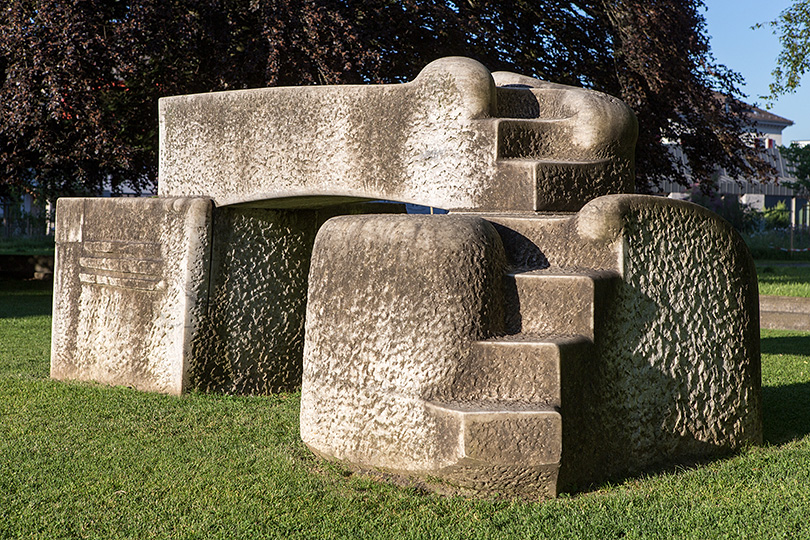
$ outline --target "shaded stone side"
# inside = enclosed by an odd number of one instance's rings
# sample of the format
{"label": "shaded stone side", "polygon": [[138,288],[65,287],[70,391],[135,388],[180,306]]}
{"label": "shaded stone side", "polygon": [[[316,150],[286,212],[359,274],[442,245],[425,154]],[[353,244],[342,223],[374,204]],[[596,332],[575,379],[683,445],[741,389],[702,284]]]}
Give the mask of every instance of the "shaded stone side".
{"label": "shaded stone side", "polygon": [[[593,295],[593,341],[559,364],[560,412],[562,420],[562,455],[557,486],[560,491],[583,489],[592,484],[663,466],[721,455],[761,441],[762,417],[757,280],[753,262],[743,241],[728,223],[709,211],[689,203],[648,196],[616,195],[594,199],[576,214],[478,214],[493,221],[504,243],[509,264],[534,280],[553,281],[571,272],[585,276],[598,269],[598,274],[617,277],[601,280]],[[530,295],[518,291],[508,297],[522,319],[534,311],[539,318],[559,305],[559,314],[566,314],[565,298],[558,296],[553,304],[542,287]],[[497,402],[499,392],[512,386],[487,380],[492,389],[489,398]],[[508,342],[498,348],[499,354],[524,352]],[[566,333],[566,326],[557,324],[554,333]]]}
{"label": "shaded stone side", "polygon": [[212,205],[210,199],[165,198],[161,199],[62,199],[57,202],[56,256],[51,363],[51,377],[58,379],[74,379],[129,386],[142,390],[178,394],[187,388],[186,370],[190,355],[190,346],[206,307],[210,251]]}
{"label": "shaded stone side", "polygon": [[457,370],[477,340],[502,332],[504,323],[502,285],[505,260],[500,239],[492,226],[481,218],[462,216],[412,216],[346,216],[328,221],[317,235],[310,274],[301,412],[301,439],[317,453],[362,467],[381,467],[390,471],[425,473],[458,463],[462,449],[458,448],[458,428],[450,419],[435,415],[427,402],[451,396]]}
{"label": "shaded stone side", "polygon": [[190,367],[191,385],[197,389],[240,394],[266,394],[297,389],[301,384],[307,285],[311,253],[316,233],[325,220],[336,215],[368,212],[385,213],[404,212],[403,204],[360,203],[335,205],[319,209],[274,210],[231,206],[216,208],[214,214],[211,280],[208,307],[202,328],[194,345],[194,359]]}
{"label": "shaded stone side", "polygon": [[652,466],[714,456],[762,441],[762,421],[758,297],[755,267],[745,244],[729,224],[711,212],[689,203],[645,196],[614,196],[597,199],[578,216],[579,228],[591,241],[604,242],[614,237],[621,243],[623,278],[607,302],[596,332],[597,359],[586,366],[590,374],[584,401],[582,424],[587,430],[592,450],[572,465],[580,470],[566,479],[593,480],[641,471]]}
{"label": "shaded stone side", "polygon": [[320,224],[317,210],[280,211],[226,207],[216,209],[213,224],[213,245],[211,279],[208,307],[202,331],[194,343],[194,360],[190,367],[191,386],[202,390],[242,394],[262,394],[294,389],[300,385],[303,328],[310,255],[316,232]]}

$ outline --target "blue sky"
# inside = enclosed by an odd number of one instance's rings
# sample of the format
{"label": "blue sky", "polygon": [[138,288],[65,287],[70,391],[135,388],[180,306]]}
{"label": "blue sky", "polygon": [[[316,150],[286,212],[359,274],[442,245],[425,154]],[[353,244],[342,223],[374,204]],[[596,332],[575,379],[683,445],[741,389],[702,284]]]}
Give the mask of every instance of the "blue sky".
{"label": "blue sky", "polygon": [[[712,51],[718,63],[723,64],[743,75],[746,83],[742,90],[748,95],[745,101],[763,106],[763,101],[760,96],[767,94],[773,68],[780,49],[778,39],[769,28],[751,29],[754,24],[773,20],[792,3],[788,0],[703,0],[707,8],[704,12],[711,41]],[[794,125],[783,131],[783,142],[787,145],[792,140],[810,140],[810,76],[805,76],[799,89],[795,94],[786,95],[775,102],[770,111],[794,121]]]}

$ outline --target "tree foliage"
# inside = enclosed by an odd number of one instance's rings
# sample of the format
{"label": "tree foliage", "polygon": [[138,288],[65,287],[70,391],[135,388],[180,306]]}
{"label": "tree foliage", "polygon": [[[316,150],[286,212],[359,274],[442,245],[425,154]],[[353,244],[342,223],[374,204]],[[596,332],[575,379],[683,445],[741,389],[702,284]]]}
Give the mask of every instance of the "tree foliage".
{"label": "tree foliage", "polygon": [[635,110],[640,126],[637,162],[638,188],[646,191],[665,178],[685,181],[684,170],[671,157],[666,141],[680,142],[688,159],[693,180],[710,186],[716,166],[723,166],[731,176],[744,174],[759,162],[742,134],[742,105],[737,98],[740,76],[713,62],[705,30],[701,0],[398,0],[33,0],[8,0],[0,15],[0,186],[41,190],[45,195],[96,192],[107,178],[116,190],[125,185],[141,188],[157,179],[157,98],[167,95],[278,85],[402,82],[413,78],[427,63],[442,56],[467,55],[477,59],[493,70],[511,70],[549,80],[600,90],[621,98]]}
{"label": "tree foliage", "polygon": [[794,168],[794,174],[797,179],[795,182],[784,182],[788,187],[806,194],[810,194],[810,145],[802,146],[796,143],[792,143],[790,147],[781,147],[780,152],[783,158],[789,162]]}
{"label": "tree foliage", "polygon": [[777,58],[777,64],[772,73],[772,81],[769,86],[770,94],[766,99],[773,100],[783,94],[795,92],[800,85],[802,76],[810,70],[810,0],[794,0],[793,4],[782,12],[775,20],[768,23],[756,25],[758,27],[769,26],[778,37],[782,48]]}

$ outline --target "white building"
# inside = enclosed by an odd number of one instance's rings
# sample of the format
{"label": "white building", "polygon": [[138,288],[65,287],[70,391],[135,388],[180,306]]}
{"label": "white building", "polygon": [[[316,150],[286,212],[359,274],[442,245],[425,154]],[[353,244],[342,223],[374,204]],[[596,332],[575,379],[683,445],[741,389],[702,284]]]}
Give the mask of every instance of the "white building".
{"label": "white building", "polygon": [[[782,200],[792,212],[792,223],[807,226],[810,222],[810,207],[805,194],[797,193],[783,183],[797,180],[792,165],[785,161],[778,149],[783,145],[782,131],[793,124],[793,121],[751,105],[748,114],[753,143],[762,149],[762,157],[776,170],[777,178],[770,181],[762,182],[752,179],[736,179],[728,175],[724,169],[719,170],[718,186],[720,195],[737,195],[742,202],[760,211],[776,206]],[[673,182],[665,182],[661,187],[662,192],[673,198],[687,198],[692,189]],[[672,149],[676,159],[686,166],[687,160],[680,148],[673,144]],[[810,144],[810,141],[791,141],[806,144]]]}

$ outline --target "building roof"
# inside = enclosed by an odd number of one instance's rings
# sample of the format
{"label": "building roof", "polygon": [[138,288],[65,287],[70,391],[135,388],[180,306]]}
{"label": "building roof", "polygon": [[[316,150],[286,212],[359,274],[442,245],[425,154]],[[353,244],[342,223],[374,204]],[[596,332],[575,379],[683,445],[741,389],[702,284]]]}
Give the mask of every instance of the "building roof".
{"label": "building roof", "polygon": [[785,127],[793,125],[793,121],[751,105],[747,115],[750,120],[756,123],[765,123],[782,125]]}
{"label": "building roof", "polygon": [[[746,114],[747,118],[752,124],[758,122],[776,124],[785,127],[795,124],[792,120],[782,117],[760,108],[741,101],[742,105],[747,106]],[[728,100],[728,96],[720,92],[714,92],[715,99],[722,102]]]}

